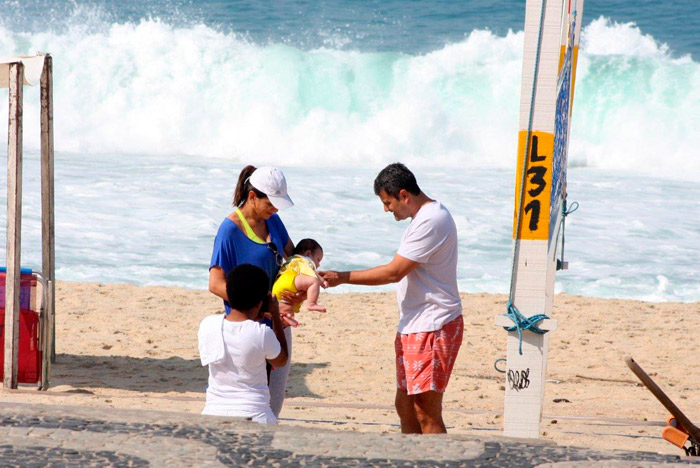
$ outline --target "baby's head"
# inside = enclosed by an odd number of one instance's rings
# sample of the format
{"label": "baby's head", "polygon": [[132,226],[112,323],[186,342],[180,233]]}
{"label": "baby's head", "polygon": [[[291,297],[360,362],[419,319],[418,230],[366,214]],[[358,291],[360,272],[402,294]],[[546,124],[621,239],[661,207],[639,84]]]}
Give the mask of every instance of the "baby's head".
{"label": "baby's head", "polygon": [[300,255],[308,257],[312,259],[316,267],[319,267],[321,262],[323,258],[323,250],[320,244],[316,241],[312,239],[306,238],[308,239],[303,239],[297,243],[293,251],[293,255]]}

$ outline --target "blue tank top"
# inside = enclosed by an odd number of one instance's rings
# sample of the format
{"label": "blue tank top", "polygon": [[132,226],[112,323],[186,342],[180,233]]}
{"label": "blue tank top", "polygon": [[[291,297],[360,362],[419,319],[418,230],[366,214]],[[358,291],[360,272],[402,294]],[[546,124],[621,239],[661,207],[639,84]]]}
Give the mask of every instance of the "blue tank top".
{"label": "blue tank top", "polygon": [[[268,246],[273,243],[283,259],[283,250],[289,241],[289,235],[284,225],[278,215],[274,214],[265,222],[272,242],[260,244],[249,239],[245,233],[239,229],[237,225],[228,218],[224,219],[219,228],[214,243],[213,252],[209,269],[216,266],[221,267],[225,275],[239,264],[250,264],[260,267],[267,273],[269,280],[269,289],[271,290],[279,269],[274,251]],[[230,313],[230,305],[224,300],[226,314]]]}

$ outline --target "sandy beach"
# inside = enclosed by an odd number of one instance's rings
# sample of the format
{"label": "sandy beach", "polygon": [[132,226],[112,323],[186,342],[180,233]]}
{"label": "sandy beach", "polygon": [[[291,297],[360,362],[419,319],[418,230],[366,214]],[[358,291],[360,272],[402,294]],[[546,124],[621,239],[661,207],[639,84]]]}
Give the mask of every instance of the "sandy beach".
{"label": "sandy beach", "polygon": [[[554,300],[554,315],[560,326],[550,337],[549,366],[542,425],[543,438],[562,444],[594,448],[642,450],[680,455],[680,451],[660,438],[660,423],[666,419],[666,411],[626,367],[623,358],[631,354],[693,421],[700,421],[700,395],[696,392],[700,379],[692,365],[695,346],[690,326],[700,310],[700,303],[650,303],[621,300],[609,300],[560,294]],[[0,393],[0,401],[175,411],[199,413],[203,406],[207,371],[199,365],[196,332],[201,318],[220,311],[220,302],[206,291],[166,287],[57,282],[57,363],[52,367],[51,390],[39,393],[28,387]],[[393,345],[397,317],[394,293],[323,293],[321,300],[330,309],[326,315],[302,311],[299,318],[304,324],[294,331],[293,365],[280,424],[322,427],[337,431],[398,432],[398,419],[393,412],[394,382]],[[493,369],[494,360],[505,356],[506,332],[493,325],[493,316],[504,312],[506,296],[485,294],[462,294],[466,328],[464,341],[445,399],[445,418],[449,433],[498,435],[502,428],[504,376]]]}

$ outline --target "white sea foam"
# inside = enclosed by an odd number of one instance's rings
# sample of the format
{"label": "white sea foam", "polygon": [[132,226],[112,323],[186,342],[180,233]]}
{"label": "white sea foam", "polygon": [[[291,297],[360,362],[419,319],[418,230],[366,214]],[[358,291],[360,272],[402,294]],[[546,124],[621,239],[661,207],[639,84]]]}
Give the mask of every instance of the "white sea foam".
{"label": "white sea foam", "polygon": [[[0,27],[0,49],[9,53],[51,52],[55,58],[55,103],[57,258],[59,279],[205,287],[211,245],[218,223],[227,214],[235,176],[244,163],[273,163],[286,169],[297,208],[282,214],[294,238],[317,237],[326,248],[325,264],[332,268],[365,268],[391,259],[405,226],[383,213],[370,188],[373,175],[384,163],[401,160],[416,168],[425,191],[443,200],[455,215],[460,237],[459,281],[461,290],[507,293],[510,276],[510,234],[521,59],[522,32],[499,37],[487,31],[474,31],[462,41],[421,56],[392,53],[365,53],[324,48],[304,51],[282,44],[259,45],[205,26],[176,27],[154,19],[139,22],[79,26],[28,34]],[[673,58],[665,47],[630,24],[616,24],[602,18],[585,28],[577,82],[570,154],[569,195],[583,206],[567,223],[567,255],[571,270],[559,273],[557,291],[607,297],[691,301],[700,301],[698,184],[660,179],[655,176],[695,180],[700,176],[700,66],[688,57]],[[38,90],[25,90],[25,176],[23,264],[39,265],[38,132]],[[6,119],[0,119],[0,161],[5,152]],[[0,167],[0,187],[4,187],[5,170]],[[631,172],[647,173],[655,177],[630,176]],[[6,106],[6,91],[1,91],[0,104]]]}
{"label": "white sea foam", "polygon": [[[223,166],[221,159],[176,157],[102,156],[97,162],[92,155],[58,154],[56,169],[56,245],[57,277],[63,280],[137,283],[206,288],[208,266],[215,232],[222,219],[230,212],[231,193],[240,165]],[[700,188],[697,184],[588,169],[572,169],[569,174],[569,198],[581,203],[581,208],[566,220],[566,258],[571,267],[557,275],[557,291],[586,295],[664,301],[699,301],[700,225],[696,216],[700,206]],[[294,240],[312,236],[321,242],[325,249],[324,267],[336,269],[368,268],[391,260],[407,222],[397,223],[384,210],[372,191],[372,180],[380,165],[366,168],[285,168],[295,207],[281,214]],[[416,171],[423,190],[444,202],[453,213],[459,232],[460,260],[457,273],[461,291],[508,293],[511,267],[511,236],[514,172],[488,169],[454,170],[423,168]],[[22,264],[36,269],[40,264],[40,223],[38,155],[30,152],[25,159]],[[0,166],[0,188],[5,186],[5,172]],[[0,222],[0,239],[4,239],[5,224]],[[369,289],[360,287],[344,287],[342,291]],[[5,203],[5,193],[0,189],[0,206]]]}
{"label": "white sea foam", "polygon": [[[58,32],[26,33],[0,28],[0,49],[9,53],[51,52],[55,56],[56,102],[56,147],[58,151],[95,154],[117,154],[214,156],[238,163],[249,161],[287,165],[347,166],[388,162],[399,159],[415,164],[429,165],[438,158],[442,165],[511,168],[515,151],[520,83],[522,32],[499,37],[487,31],[475,30],[462,41],[421,56],[392,53],[365,53],[325,48],[304,51],[282,44],[255,45],[234,34],[219,32],[207,26],[177,27],[147,18],[137,23],[114,23],[95,26],[76,24]],[[631,24],[619,24],[600,17],[583,30],[570,153],[570,164],[692,179],[700,176],[700,158],[694,157],[700,144],[700,65],[688,57],[673,59],[666,48]],[[37,119],[26,118],[25,142],[28,148],[39,148]],[[38,113],[37,89],[26,91],[26,116]],[[0,118],[0,134],[6,135],[6,121]]]}

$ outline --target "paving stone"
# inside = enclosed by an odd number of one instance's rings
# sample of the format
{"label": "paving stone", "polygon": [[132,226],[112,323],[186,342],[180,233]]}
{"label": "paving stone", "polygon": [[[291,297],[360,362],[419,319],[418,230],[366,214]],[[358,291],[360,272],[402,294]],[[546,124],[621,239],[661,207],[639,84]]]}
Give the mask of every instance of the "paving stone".
{"label": "paving stone", "polygon": [[395,466],[417,467],[450,466],[520,466],[527,467],[542,466],[568,468],[582,466],[650,467],[665,464],[683,464],[696,463],[694,459],[643,452],[599,451],[575,447],[561,447],[549,442],[498,437],[442,436],[409,436],[397,434],[362,434],[284,426],[275,429],[235,418],[215,418],[189,414],[149,411],[109,410],[88,408],[11,404],[0,404],[0,466],[194,466],[246,465],[251,466]]}

